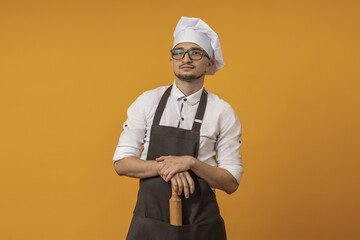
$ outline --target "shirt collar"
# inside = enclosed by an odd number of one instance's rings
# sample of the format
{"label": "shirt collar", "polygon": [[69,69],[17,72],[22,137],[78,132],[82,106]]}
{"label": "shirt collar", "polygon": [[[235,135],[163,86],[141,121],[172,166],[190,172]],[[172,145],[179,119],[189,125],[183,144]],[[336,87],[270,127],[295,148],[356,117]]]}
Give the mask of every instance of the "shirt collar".
{"label": "shirt collar", "polygon": [[186,101],[193,105],[197,104],[200,100],[204,87],[203,85],[202,88],[196,92],[190,95],[186,96],[181,92],[181,91],[176,85],[175,81],[174,81],[171,93],[174,98],[178,101],[180,101],[184,99],[185,98],[188,100]]}

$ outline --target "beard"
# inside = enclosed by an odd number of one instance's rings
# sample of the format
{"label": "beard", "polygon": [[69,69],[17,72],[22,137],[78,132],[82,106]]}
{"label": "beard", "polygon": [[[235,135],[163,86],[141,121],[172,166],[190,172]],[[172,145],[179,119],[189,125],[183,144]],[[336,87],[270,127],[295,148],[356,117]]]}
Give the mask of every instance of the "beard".
{"label": "beard", "polygon": [[180,80],[187,82],[191,82],[197,80],[201,78],[205,75],[205,72],[199,75],[189,74],[176,74],[174,71],[175,76]]}

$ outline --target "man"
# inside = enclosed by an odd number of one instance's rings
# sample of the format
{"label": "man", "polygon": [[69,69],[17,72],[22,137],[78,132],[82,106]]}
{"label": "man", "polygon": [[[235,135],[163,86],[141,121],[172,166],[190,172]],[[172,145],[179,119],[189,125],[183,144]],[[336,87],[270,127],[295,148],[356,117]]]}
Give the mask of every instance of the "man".
{"label": "man", "polygon": [[[152,239],[159,240],[185,239],[189,240],[214,239],[221,240],[226,239],[224,222],[220,215],[214,192],[216,188],[231,194],[237,189],[243,172],[240,153],[240,144],[241,126],[239,120],[231,106],[212,93],[205,90],[203,86],[205,75],[211,75],[224,66],[219,40],[217,35],[202,19],[182,17],[177,26],[174,33],[174,42],[170,59],[176,78],[172,85],[158,88],[144,93],[130,106],[127,112],[128,116],[113,159],[116,172],[121,176],[123,175],[141,179],[137,202],[127,239],[132,240]],[[171,183],[182,199],[182,226],[173,226],[169,224],[169,199],[171,195]],[[143,150],[139,159],[139,151],[143,145]]]}

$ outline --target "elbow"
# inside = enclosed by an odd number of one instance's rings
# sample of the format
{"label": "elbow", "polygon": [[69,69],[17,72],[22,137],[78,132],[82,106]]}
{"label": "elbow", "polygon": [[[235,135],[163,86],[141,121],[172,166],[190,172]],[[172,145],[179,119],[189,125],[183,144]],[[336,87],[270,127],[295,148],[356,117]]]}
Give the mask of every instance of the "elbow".
{"label": "elbow", "polygon": [[239,183],[237,179],[234,175],[229,172],[228,171],[226,183],[225,187],[226,186],[224,190],[228,195],[229,193],[229,195],[234,193],[238,188],[239,187]]}
{"label": "elbow", "polygon": [[122,167],[121,166],[120,162],[122,161],[119,160],[117,161],[115,161],[114,164],[114,169],[119,176],[124,176],[125,174]]}
{"label": "elbow", "polygon": [[234,193],[238,188],[239,185],[236,181],[236,183],[229,185],[229,186],[225,191],[226,193],[230,195]]}
{"label": "elbow", "polygon": [[116,169],[115,170],[118,176],[123,176],[125,175]]}
{"label": "elbow", "polygon": [[239,184],[235,178],[235,176],[234,178],[232,175],[231,180],[228,181],[227,188],[225,190],[226,193],[230,195],[231,194],[232,194],[238,189],[239,185]]}
{"label": "elbow", "polygon": [[230,181],[228,185],[228,187],[226,191],[225,192],[230,195],[231,194],[232,194],[238,189],[239,185],[239,184],[241,177],[243,174],[243,170],[241,167],[240,175],[240,179],[238,177],[238,181],[233,175],[233,177]]}

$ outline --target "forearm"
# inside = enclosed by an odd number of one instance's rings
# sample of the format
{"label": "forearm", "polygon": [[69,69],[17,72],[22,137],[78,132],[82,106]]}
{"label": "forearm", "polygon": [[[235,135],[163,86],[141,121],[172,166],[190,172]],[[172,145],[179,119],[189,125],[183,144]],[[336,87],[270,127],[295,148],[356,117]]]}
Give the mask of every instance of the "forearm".
{"label": "forearm", "polygon": [[204,179],[210,186],[224,191],[229,194],[235,192],[238,187],[238,184],[236,180],[230,172],[222,168],[219,168],[215,166],[211,166],[195,158],[194,158],[190,169],[198,176]]}
{"label": "forearm", "polygon": [[137,178],[146,178],[156,176],[158,175],[158,169],[159,163],[155,161],[147,160],[146,161],[139,159],[135,157],[127,157],[122,159],[115,162],[114,165],[115,170],[119,176],[127,176]]}

